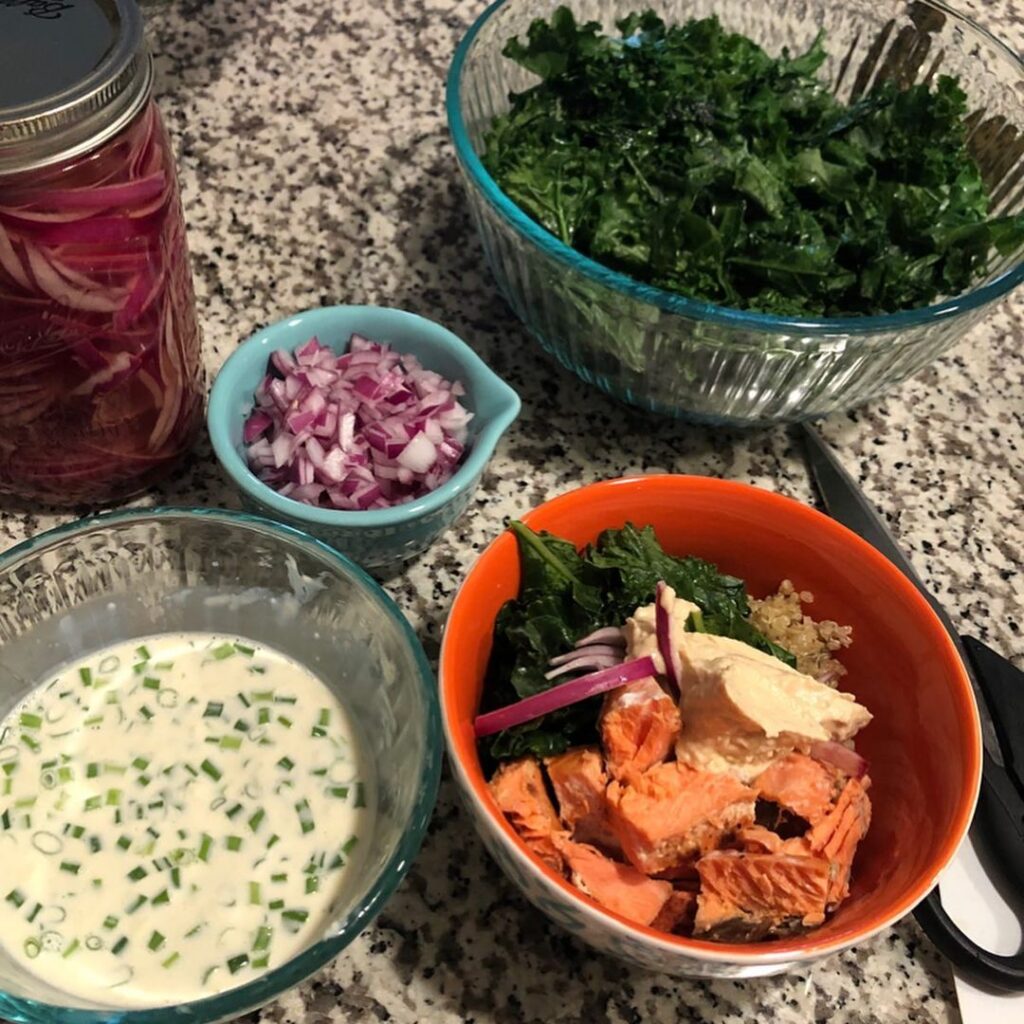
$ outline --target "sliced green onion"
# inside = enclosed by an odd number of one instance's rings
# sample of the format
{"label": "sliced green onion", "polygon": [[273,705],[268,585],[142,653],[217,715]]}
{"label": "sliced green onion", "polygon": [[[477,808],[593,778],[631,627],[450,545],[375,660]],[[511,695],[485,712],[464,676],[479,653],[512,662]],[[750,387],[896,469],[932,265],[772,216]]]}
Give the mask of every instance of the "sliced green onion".
{"label": "sliced green onion", "polygon": [[180,953],[176,951],[162,961],[161,967],[165,969],[168,969],[173,966],[176,961],[180,958]]}
{"label": "sliced green onion", "polygon": [[251,905],[260,905],[262,901],[261,896],[261,887],[259,882],[249,882],[249,901]]}
{"label": "sliced green onion", "polygon": [[213,717],[211,718],[221,717],[224,709],[223,703],[211,701],[207,703],[203,716],[205,718]]}
{"label": "sliced green onion", "polygon": [[265,817],[265,809],[260,808],[248,819],[248,824],[252,832],[257,832],[260,826]]}
{"label": "sliced green onion", "polygon": [[111,948],[112,954],[119,955],[128,946],[128,940],[126,936],[121,936]]}
{"label": "sliced green onion", "polygon": [[354,805],[355,808],[366,808],[365,790],[363,782],[356,782],[356,793]]}
{"label": "sliced green onion", "polygon": [[79,873],[81,866],[79,863],[75,862],[62,861],[59,866],[60,870],[67,873],[76,875]]}
{"label": "sliced green onion", "polygon": [[148,647],[144,645],[140,645],[135,651],[136,655],[143,661],[149,661],[151,657]]}
{"label": "sliced green onion", "polygon": [[20,724],[23,728],[27,728],[35,730],[39,729],[43,723],[43,718],[38,715],[25,712],[20,714]]}
{"label": "sliced green onion", "polygon": [[142,684],[144,688],[152,690],[159,690],[161,685],[159,679],[147,676],[143,678]]}
{"label": "sliced green onion", "polygon": [[247,954],[240,954],[227,960],[227,965],[231,974],[235,974],[249,963],[249,958]]}
{"label": "sliced green onion", "polygon": [[206,759],[201,763],[200,767],[202,771],[215,781],[219,781],[222,776],[221,772],[212,762]]}
{"label": "sliced green onion", "polygon": [[147,944],[149,949],[154,952],[160,950],[164,945],[166,940],[162,933],[158,931],[153,931]]}
{"label": "sliced green onion", "polygon": [[271,928],[261,925],[257,931],[253,946],[253,951],[257,952],[261,952],[269,949],[271,942],[273,933]]}
{"label": "sliced green onion", "polygon": [[79,675],[82,683],[87,687],[92,686],[92,672],[90,668],[79,668]]}
{"label": "sliced green onion", "polygon": [[130,880],[138,882],[147,877],[148,873],[146,869],[140,865],[139,865],[127,874],[127,876]]}
{"label": "sliced green onion", "polygon": [[243,842],[242,838],[238,836],[230,835],[225,838],[225,846],[229,851],[236,852],[242,848]]}
{"label": "sliced green onion", "polygon": [[254,655],[255,651],[255,648],[236,642],[235,641],[234,646],[236,651],[250,657]]}
{"label": "sliced green onion", "polygon": [[204,833],[201,839],[200,847],[197,855],[200,860],[204,862],[208,861],[210,852],[213,845],[213,841],[212,837]]}
{"label": "sliced green onion", "polygon": [[103,927],[108,930],[113,930],[117,925],[119,921],[119,917],[112,915],[108,915],[103,922]]}

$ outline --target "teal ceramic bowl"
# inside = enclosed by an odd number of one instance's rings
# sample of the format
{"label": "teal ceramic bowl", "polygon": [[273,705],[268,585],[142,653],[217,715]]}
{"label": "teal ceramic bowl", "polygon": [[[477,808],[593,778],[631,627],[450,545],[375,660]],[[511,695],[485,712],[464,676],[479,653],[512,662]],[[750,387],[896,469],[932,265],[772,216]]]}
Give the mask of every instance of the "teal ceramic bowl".
{"label": "teal ceramic bowl", "polygon": [[[443,327],[415,314],[391,308],[364,306],[334,306],[304,312],[260,330],[246,341],[230,356],[213,384],[206,418],[215,455],[248,509],[307,531],[370,569],[389,569],[423,551],[463,514],[501,437],[519,413],[520,399],[461,339]],[[449,481],[423,498],[387,509],[354,512],[315,507],[284,497],[258,479],[248,467],[243,454],[242,426],[253,404],[254,391],[265,374],[271,353],[279,348],[291,351],[314,335],[341,354],[354,332],[391,345],[397,351],[414,355],[426,368],[463,383],[467,392],[462,401],[473,414],[464,459]]]}

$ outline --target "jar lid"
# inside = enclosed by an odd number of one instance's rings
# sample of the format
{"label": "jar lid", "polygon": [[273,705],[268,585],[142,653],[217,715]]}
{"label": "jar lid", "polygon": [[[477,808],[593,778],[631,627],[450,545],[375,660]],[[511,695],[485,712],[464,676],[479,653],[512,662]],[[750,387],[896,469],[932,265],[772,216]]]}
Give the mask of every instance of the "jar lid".
{"label": "jar lid", "polygon": [[85,153],[120,131],[148,99],[153,71],[144,40],[142,17],[135,0],[0,0],[0,173],[29,170]]}

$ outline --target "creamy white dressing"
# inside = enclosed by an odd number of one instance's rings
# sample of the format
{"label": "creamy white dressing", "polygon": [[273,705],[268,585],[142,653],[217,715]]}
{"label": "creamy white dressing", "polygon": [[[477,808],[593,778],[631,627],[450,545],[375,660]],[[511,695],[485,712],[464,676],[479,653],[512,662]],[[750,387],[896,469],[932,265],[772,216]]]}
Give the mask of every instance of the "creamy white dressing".
{"label": "creamy white dressing", "polygon": [[225,991],[283,963],[321,936],[343,893],[348,870],[371,836],[374,789],[345,709],[320,678],[278,652],[246,639],[195,633],[149,637],[104,650],[60,670],[0,722],[0,943],[27,968],[69,993],[103,1004],[135,1008],[180,1003]]}

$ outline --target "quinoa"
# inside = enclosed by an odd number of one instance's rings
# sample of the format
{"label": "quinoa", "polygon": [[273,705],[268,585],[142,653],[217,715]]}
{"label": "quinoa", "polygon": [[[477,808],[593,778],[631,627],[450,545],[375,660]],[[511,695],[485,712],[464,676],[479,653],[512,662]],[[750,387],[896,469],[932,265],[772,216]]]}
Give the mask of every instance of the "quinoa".
{"label": "quinoa", "polygon": [[834,688],[846,671],[846,667],[831,654],[852,644],[852,627],[841,625],[831,620],[816,621],[804,613],[803,606],[813,603],[813,594],[807,591],[797,591],[793,583],[787,579],[782,581],[777,592],[762,599],[751,599],[751,622],[767,638],[791,651],[796,658],[798,670]]}

